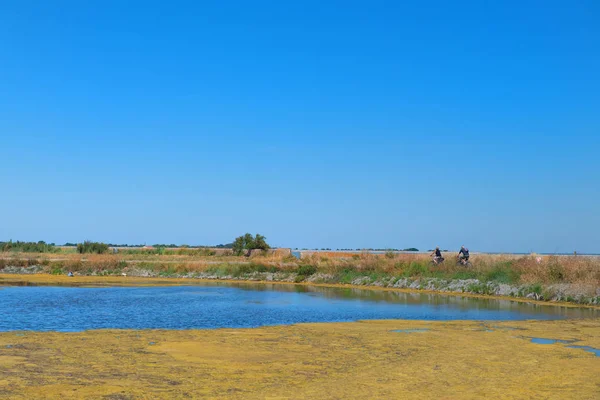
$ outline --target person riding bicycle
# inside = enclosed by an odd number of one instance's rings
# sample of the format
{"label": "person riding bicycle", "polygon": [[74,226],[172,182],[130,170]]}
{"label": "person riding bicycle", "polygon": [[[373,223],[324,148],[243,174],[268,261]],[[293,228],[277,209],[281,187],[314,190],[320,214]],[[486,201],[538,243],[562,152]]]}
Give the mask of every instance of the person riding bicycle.
{"label": "person riding bicycle", "polygon": [[469,259],[469,250],[463,245],[460,250],[458,254],[458,258],[460,262],[467,262]]}
{"label": "person riding bicycle", "polygon": [[431,255],[433,258],[434,263],[438,264],[444,261],[444,257],[443,259],[440,249],[436,246],[435,250],[431,253]]}

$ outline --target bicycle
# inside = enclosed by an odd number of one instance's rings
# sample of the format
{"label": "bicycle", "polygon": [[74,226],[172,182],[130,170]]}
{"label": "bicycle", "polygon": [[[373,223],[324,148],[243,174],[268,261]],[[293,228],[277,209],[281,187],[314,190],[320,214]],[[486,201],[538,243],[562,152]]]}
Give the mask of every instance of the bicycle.
{"label": "bicycle", "polygon": [[432,261],[431,259],[430,264],[434,266],[438,266],[442,264],[443,263],[445,259],[442,257],[432,257]]}
{"label": "bicycle", "polygon": [[457,256],[457,265],[460,265],[469,268],[473,266],[467,257],[463,257]]}

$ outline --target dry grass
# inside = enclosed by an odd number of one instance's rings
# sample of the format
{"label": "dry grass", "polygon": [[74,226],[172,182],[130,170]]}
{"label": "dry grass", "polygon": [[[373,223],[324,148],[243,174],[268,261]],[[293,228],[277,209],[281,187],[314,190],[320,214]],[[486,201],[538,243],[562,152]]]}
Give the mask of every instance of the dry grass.
{"label": "dry grass", "polygon": [[551,284],[556,283],[575,283],[600,287],[600,257],[588,256],[539,256],[534,254],[530,255],[500,255],[476,254],[471,257],[472,268],[468,269],[457,264],[455,260],[455,253],[444,254],[446,261],[440,265],[432,265],[429,255],[421,253],[409,254],[404,253],[392,254],[375,254],[366,252],[358,254],[318,252],[305,255],[302,259],[302,263],[316,266],[319,271],[331,273],[337,273],[341,271],[353,270],[364,273],[379,273],[393,275],[405,275],[411,271],[418,272],[422,275],[427,276],[470,274],[477,278],[486,277],[490,280],[500,278],[510,282]]}
{"label": "dry grass", "polygon": [[317,272],[332,274],[341,274],[350,272],[358,274],[376,274],[413,277],[418,276],[448,278],[471,278],[509,283],[541,283],[545,284],[566,283],[600,287],[600,257],[584,256],[494,255],[484,254],[475,254],[471,256],[472,268],[467,269],[455,263],[455,253],[445,254],[446,261],[440,265],[431,265],[429,255],[420,253],[376,254],[367,252],[357,253],[325,252],[305,253],[300,261],[284,252],[275,252],[255,255],[250,258],[229,255],[171,254],[166,255],[148,254],[105,254],[101,255],[18,253],[0,253],[0,269],[6,266],[25,267],[35,265],[42,265],[50,272],[60,273],[67,271],[86,273],[117,273],[129,267],[134,267],[173,274],[207,271],[217,265],[261,265],[280,270],[292,271],[302,265],[315,266]]}

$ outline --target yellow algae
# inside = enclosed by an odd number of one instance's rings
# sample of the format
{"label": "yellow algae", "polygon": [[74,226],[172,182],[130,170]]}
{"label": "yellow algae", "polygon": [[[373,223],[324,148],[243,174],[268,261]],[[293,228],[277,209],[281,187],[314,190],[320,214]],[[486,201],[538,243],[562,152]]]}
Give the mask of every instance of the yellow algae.
{"label": "yellow algae", "polygon": [[22,364],[25,358],[21,357],[11,356],[6,356],[0,355],[0,366],[4,367],[5,368],[13,366],[16,364]]}
{"label": "yellow algae", "polygon": [[[178,331],[156,330],[99,330],[76,333],[38,332],[0,332],[0,398],[20,399],[43,398],[154,399],[159,398],[263,398],[276,399],[315,398],[553,398],[600,399],[600,358],[582,350],[569,348],[563,344],[541,345],[530,342],[532,337],[567,340],[577,340],[576,344],[600,348],[600,319],[579,320],[498,322],[455,321],[449,322],[415,321],[376,321],[344,323],[306,324],[248,329],[190,330]],[[109,276],[82,276],[72,277],[37,274],[33,275],[0,275],[0,284],[37,284],[93,286],[140,286],[197,284],[206,280]],[[339,287],[343,285],[313,285]]]}
{"label": "yellow algae", "polygon": [[580,341],[576,343],[600,348],[600,319],[576,320],[486,322],[468,321],[441,322],[394,320],[292,325],[251,329],[187,330],[179,331],[157,330],[100,330],[75,333],[42,332],[0,333],[0,398],[20,399],[43,398],[153,399],[160,398],[308,399],[339,398],[347,399],[384,398],[422,399],[507,398],[600,399],[600,357],[562,344],[540,345],[530,342],[531,336]]}

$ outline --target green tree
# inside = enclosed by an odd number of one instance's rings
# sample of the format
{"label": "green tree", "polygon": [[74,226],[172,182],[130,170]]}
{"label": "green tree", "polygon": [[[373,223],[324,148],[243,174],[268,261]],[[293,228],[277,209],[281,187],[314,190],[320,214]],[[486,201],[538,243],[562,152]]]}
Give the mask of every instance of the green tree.
{"label": "green tree", "polygon": [[235,239],[232,246],[232,251],[233,249],[234,254],[240,256],[243,252],[245,247],[245,243],[243,235]]}
{"label": "green tree", "polygon": [[239,255],[246,253],[246,255],[250,255],[251,250],[259,249],[263,250],[267,250],[271,247],[266,243],[266,237],[257,233],[254,237],[249,233],[246,233],[245,235],[237,237],[234,241],[232,247],[234,254]]}
{"label": "green tree", "polygon": [[102,243],[98,242],[85,241],[82,243],[77,244],[77,252],[81,254],[89,253],[98,254],[103,254],[108,252],[109,248],[107,244]]}
{"label": "green tree", "polygon": [[254,249],[268,250],[271,247],[267,244],[266,240],[266,237],[262,235],[258,234],[256,234],[254,240]]}

